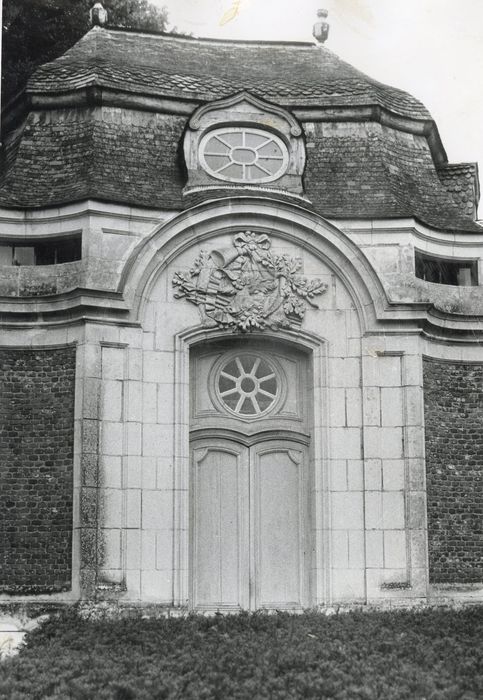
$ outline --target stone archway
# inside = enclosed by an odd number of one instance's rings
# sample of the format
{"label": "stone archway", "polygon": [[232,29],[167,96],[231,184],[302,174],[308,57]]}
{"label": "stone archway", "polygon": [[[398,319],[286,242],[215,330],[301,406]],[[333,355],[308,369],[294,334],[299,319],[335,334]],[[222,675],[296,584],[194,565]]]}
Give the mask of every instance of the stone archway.
{"label": "stone archway", "polygon": [[[171,535],[170,548],[162,550],[174,606],[202,608],[233,607],[299,607],[324,604],[333,599],[364,600],[366,588],[363,459],[365,429],[362,419],[362,337],[384,310],[385,298],[369,264],[346,236],[327,223],[294,207],[280,205],[281,212],[258,202],[204,205],[180,216],[152,235],[149,250],[144,242],[126,279],[125,294],[133,302],[133,316],[141,320],[149,368],[145,380],[158,383],[166,399],[158,406],[157,425],[142,428],[149,455],[157,458],[164,489],[162,514],[152,509],[144,519],[154,530]],[[249,572],[248,582],[227,598],[207,584],[202,591],[194,591],[193,578],[200,580],[206,574],[193,563],[193,541],[198,531],[193,525],[199,514],[193,513],[193,462],[219,475],[221,455],[228,455],[235,472],[239,463],[250,486],[258,457],[255,436],[225,425],[204,425],[211,433],[199,433],[203,426],[193,425],[190,409],[190,357],[197,347],[231,337],[234,346],[244,338],[254,343],[272,342],[277,346],[297,347],[310,356],[313,370],[310,401],[313,408],[313,429],[309,431],[309,489],[312,509],[302,513],[302,520],[308,521],[311,575],[302,595],[277,593],[265,596],[254,593],[260,579],[254,565],[240,568]],[[302,306],[284,307],[293,273],[296,289],[306,292],[305,279],[320,291],[312,306],[301,294]],[[156,598],[159,574],[152,570],[152,560],[146,560],[147,574],[141,569],[141,596]],[[282,454],[293,434],[272,436],[272,443]],[[242,519],[252,522],[256,494],[253,490]],[[255,541],[249,537],[240,557],[254,557]],[[289,267],[299,259],[302,264],[295,271]],[[297,472],[287,461],[287,471]],[[244,386],[247,394],[254,388]]]}

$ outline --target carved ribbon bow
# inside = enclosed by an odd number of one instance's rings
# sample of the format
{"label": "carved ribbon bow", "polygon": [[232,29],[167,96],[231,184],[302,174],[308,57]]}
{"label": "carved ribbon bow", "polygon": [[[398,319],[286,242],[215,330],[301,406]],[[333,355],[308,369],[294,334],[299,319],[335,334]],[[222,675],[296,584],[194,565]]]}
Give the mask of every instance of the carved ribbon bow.
{"label": "carved ribbon bow", "polygon": [[244,255],[251,258],[256,262],[260,262],[264,257],[263,253],[269,250],[271,246],[271,242],[266,234],[257,234],[251,231],[247,231],[237,234],[234,238],[234,245],[239,252],[240,255]]}

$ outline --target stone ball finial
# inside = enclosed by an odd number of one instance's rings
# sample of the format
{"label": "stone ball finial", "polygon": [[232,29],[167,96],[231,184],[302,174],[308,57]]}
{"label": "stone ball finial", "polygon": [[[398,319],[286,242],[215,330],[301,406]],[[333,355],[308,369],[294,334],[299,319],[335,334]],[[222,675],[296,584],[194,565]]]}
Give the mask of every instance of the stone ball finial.
{"label": "stone ball finial", "polygon": [[93,26],[104,26],[107,22],[108,14],[101,2],[96,2],[91,9],[89,14],[92,27]]}
{"label": "stone ball finial", "polygon": [[328,16],[328,11],[325,9],[319,9],[317,12],[317,17],[320,19],[314,24],[313,31],[313,35],[316,40],[320,43],[325,43],[328,37],[329,33],[329,29],[330,25],[326,20]]}

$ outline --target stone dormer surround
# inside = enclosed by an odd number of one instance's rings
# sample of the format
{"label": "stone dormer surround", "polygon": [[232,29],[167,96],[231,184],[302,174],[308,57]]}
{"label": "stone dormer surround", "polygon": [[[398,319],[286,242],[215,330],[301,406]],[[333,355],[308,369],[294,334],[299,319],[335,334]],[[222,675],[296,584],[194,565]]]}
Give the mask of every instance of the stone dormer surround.
{"label": "stone dormer surround", "polygon": [[[253,97],[250,93],[244,92],[230,98],[210,103],[198,108],[189,120],[183,142],[184,157],[188,178],[183,194],[187,195],[197,192],[210,196],[217,190],[231,194],[229,190],[252,191],[263,191],[276,196],[277,194],[296,195],[303,199],[303,188],[302,177],[305,169],[306,155],[302,127],[290,113],[275,106]],[[281,175],[276,177],[255,178],[254,182],[249,179],[242,182],[238,179],[223,177],[223,171],[217,176],[210,173],[207,167],[203,152],[212,143],[217,143],[219,148],[227,148],[215,135],[221,132],[233,136],[242,143],[241,138],[250,138],[250,133],[255,136],[256,142],[261,143],[268,139],[276,139],[278,156],[281,160],[272,163],[281,167]],[[235,136],[237,129],[240,136]],[[223,162],[228,162],[227,156]]]}

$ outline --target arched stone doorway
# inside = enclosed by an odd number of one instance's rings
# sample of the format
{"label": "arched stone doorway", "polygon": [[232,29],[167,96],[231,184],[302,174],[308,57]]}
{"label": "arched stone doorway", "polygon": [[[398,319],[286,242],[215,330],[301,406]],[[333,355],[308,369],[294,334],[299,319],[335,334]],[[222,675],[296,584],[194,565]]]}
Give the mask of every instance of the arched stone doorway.
{"label": "arched stone doorway", "polygon": [[[127,597],[151,600],[182,609],[301,607],[373,600],[424,594],[426,564],[424,521],[408,517],[423,499],[411,469],[421,478],[420,439],[409,413],[411,393],[420,396],[416,340],[402,343],[394,324],[396,316],[371,266],[347,235],[307,212],[281,203],[276,208],[258,200],[214,202],[186,212],[160,228],[136,252],[126,268],[123,291],[142,327],[141,340],[130,333],[121,337],[140,344],[118,352],[130,355],[120,369],[129,373],[126,416],[134,413],[136,393],[129,384],[142,376],[142,394],[148,404],[156,386],[158,400],[155,412],[125,421],[129,465],[142,463],[143,479],[137,501],[126,499],[125,535],[135,542],[125,550]],[[256,568],[256,496],[253,483],[258,461],[268,462],[277,452],[288,473],[296,474],[297,450],[308,455],[301,517],[309,534],[295,552],[304,552],[302,593],[255,590],[262,580]],[[246,474],[239,491],[249,495],[237,521],[249,534],[232,559],[248,561],[238,572],[248,572],[248,579],[232,578],[238,588],[226,598],[212,587],[212,564],[196,571],[193,541],[200,529],[196,524],[193,463],[218,475],[225,455]],[[255,417],[235,415],[242,393],[220,395],[235,388],[236,380],[213,395],[217,346],[222,343],[219,354],[264,348],[268,359],[301,351],[310,374],[303,417],[297,424],[282,420],[275,394],[273,407],[259,404]],[[319,290],[315,304],[282,305],[286,290],[271,281],[274,261],[278,261],[298,291]],[[205,352],[212,355],[204,375],[198,366],[192,372],[192,379],[203,380],[207,401],[194,416],[190,360]],[[236,279],[246,260],[251,258],[240,288],[229,296],[225,277]],[[118,455],[119,440],[106,441],[105,456]],[[193,592],[193,583],[207,575],[203,590]],[[385,400],[389,395],[398,397],[398,411]],[[240,383],[251,374],[252,364],[243,375],[232,375]],[[248,395],[256,388],[245,381],[243,392]],[[116,435],[107,421],[103,436]],[[134,502],[137,519],[131,519],[130,501]],[[270,501],[291,500],[293,492]],[[214,512],[212,501],[200,514]],[[223,408],[222,399],[232,396],[232,403]],[[246,282],[264,281],[252,289]],[[238,412],[250,411],[251,401]],[[271,581],[278,579],[269,568]],[[297,379],[288,386],[301,386]]]}
{"label": "arched stone doorway", "polygon": [[310,468],[311,421],[310,417],[311,375],[309,357],[293,347],[271,341],[237,339],[195,346],[190,353],[190,602],[193,609],[300,609],[310,604],[311,537]]}

